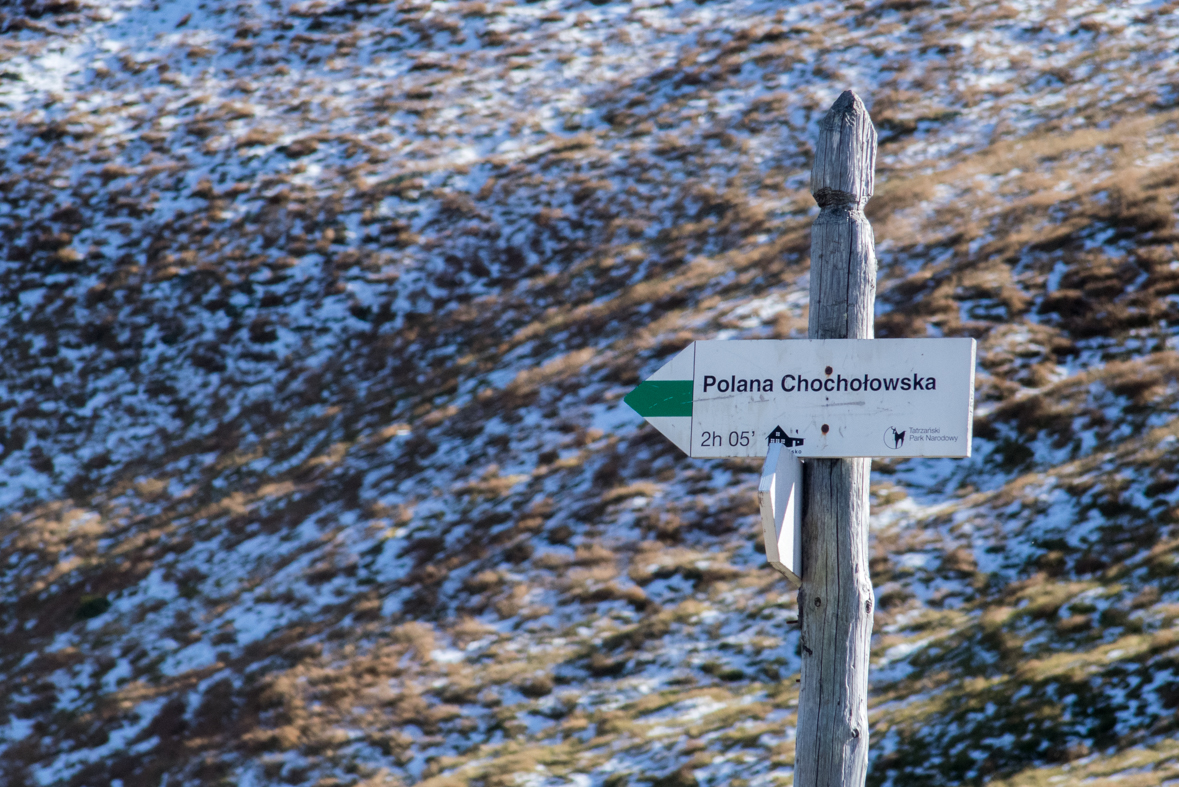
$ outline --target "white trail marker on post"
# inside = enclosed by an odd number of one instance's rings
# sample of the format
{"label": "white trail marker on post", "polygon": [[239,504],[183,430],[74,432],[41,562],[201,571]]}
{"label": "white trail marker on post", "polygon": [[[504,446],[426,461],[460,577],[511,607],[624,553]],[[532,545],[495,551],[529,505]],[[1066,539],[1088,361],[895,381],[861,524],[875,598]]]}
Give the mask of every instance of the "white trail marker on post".
{"label": "white trail marker on post", "polygon": [[772,436],[759,484],[758,496],[767,560],[771,566],[783,574],[795,588],[801,586],[801,499],[802,463],[791,447],[786,446],[784,432],[781,438]]}

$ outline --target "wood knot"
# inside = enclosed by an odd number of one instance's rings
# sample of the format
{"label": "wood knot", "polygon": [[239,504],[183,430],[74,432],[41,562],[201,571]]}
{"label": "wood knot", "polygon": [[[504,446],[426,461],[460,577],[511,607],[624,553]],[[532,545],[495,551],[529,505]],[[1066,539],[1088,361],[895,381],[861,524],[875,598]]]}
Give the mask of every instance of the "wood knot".
{"label": "wood knot", "polygon": [[860,211],[869,198],[851,192],[830,188],[820,188],[812,194],[821,209],[834,209],[845,208],[851,211]]}
{"label": "wood knot", "polygon": [[821,606],[821,598],[817,597],[814,600],[814,605],[817,607]]}

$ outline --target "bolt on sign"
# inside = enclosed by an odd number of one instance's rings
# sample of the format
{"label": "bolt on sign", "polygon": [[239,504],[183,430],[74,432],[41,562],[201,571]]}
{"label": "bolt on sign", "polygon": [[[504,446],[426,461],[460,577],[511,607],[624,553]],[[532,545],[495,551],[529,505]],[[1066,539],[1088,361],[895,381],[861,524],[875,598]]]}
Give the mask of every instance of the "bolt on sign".
{"label": "bolt on sign", "polygon": [[696,341],[673,358],[627,396],[624,401],[692,458],[765,457],[771,440],[796,456],[811,458],[887,457],[970,457],[971,448],[976,342],[968,338],[931,338],[927,339],[880,339]]}

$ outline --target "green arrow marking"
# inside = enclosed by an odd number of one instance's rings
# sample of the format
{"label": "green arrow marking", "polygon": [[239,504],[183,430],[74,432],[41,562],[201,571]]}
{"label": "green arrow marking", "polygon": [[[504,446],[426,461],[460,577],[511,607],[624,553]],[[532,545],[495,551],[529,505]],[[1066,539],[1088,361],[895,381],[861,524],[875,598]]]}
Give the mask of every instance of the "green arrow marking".
{"label": "green arrow marking", "polygon": [[689,380],[644,381],[624,398],[624,402],[643,417],[690,417],[692,413],[693,382]]}

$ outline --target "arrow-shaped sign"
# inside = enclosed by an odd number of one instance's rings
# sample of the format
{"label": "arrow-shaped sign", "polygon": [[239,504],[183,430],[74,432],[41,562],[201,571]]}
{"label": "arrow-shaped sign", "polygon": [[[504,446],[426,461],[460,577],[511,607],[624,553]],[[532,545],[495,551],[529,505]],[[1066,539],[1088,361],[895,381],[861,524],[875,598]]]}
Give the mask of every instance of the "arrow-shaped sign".
{"label": "arrow-shaped sign", "polygon": [[626,396],[624,402],[682,450],[690,455],[693,406],[693,386],[695,347],[695,342],[679,353]]}
{"label": "arrow-shaped sign", "polygon": [[972,432],[975,349],[974,339],[940,339],[699,341],[684,349],[623,400],[693,458],[765,456],[771,438],[796,455],[807,457],[969,456]]}

